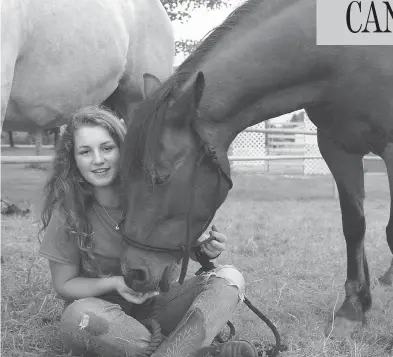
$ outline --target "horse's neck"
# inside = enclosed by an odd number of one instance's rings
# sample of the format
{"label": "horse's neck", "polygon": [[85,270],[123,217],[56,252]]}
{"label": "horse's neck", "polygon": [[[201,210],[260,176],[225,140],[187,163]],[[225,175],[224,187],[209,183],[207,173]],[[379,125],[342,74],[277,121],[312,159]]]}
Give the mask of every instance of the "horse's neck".
{"label": "horse's neck", "polygon": [[278,0],[281,7],[277,9],[271,9],[271,16],[267,18],[265,12],[266,4],[262,2],[254,8],[252,13],[246,15],[230,30],[217,43],[207,55],[199,68],[205,74],[206,85],[200,108],[201,117],[220,124],[221,130],[225,124],[227,133],[237,133],[249,126],[275,116],[305,107],[309,103],[315,100],[321,91],[320,87],[328,72],[325,67],[327,62],[318,60],[321,55],[315,47],[315,3],[308,0],[295,1],[285,6]]}

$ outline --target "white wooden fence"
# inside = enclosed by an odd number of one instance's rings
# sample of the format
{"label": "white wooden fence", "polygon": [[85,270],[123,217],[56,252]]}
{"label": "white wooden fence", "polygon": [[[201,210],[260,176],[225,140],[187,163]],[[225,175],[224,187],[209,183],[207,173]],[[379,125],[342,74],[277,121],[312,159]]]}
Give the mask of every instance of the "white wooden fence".
{"label": "white wooden fence", "polygon": [[[316,134],[316,128],[305,114],[304,122],[281,124],[282,128],[272,127],[271,121],[260,123],[241,132],[232,143],[229,154],[229,159],[234,166],[249,165],[258,165],[259,168],[263,167],[265,171],[269,172],[286,173],[302,173],[306,175],[315,174],[330,174],[328,167],[322,158],[318,148]],[[52,161],[52,156],[1,156],[1,164],[44,163],[48,163]],[[366,156],[364,160],[378,160],[380,157],[372,156]]]}
{"label": "white wooden fence", "polygon": [[[24,164],[43,163],[48,163],[52,162],[53,158],[53,156],[3,156],[2,154],[1,159],[1,163],[4,164]],[[32,148],[34,147],[33,145]]]}
{"label": "white wooden fence", "polygon": [[[277,128],[277,125],[272,125],[270,121],[263,122],[247,129],[240,133],[233,142],[230,149],[229,157],[233,166],[238,167],[246,165],[257,165],[258,169],[263,168],[265,172],[284,173],[292,173],[308,175],[326,175],[331,173],[327,166],[320,153],[317,142],[317,133],[316,128],[305,113],[304,118],[304,122],[280,124],[281,128]],[[374,155],[364,157],[365,160],[380,160],[380,158]]]}

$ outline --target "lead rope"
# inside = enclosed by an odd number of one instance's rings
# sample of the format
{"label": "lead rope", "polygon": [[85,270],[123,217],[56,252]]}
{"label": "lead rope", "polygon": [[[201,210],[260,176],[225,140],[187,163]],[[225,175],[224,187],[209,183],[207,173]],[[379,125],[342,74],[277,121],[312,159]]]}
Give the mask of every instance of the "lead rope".
{"label": "lead rope", "polygon": [[266,316],[249,301],[247,297],[244,297],[244,302],[248,308],[252,311],[270,328],[274,335],[275,339],[275,346],[272,348],[265,351],[266,355],[270,357],[276,357],[279,353],[281,351],[287,350],[287,346],[281,345],[281,338],[279,333],[277,329],[267,316]]}
{"label": "lead rope", "polygon": [[191,237],[192,209],[192,205],[194,201],[195,193],[195,184],[196,174],[197,168],[203,158],[203,154],[195,163],[193,170],[192,181],[190,187],[189,201],[188,208],[187,216],[186,235],[186,244],[182,248],[183,250],[182,255],[183,255],[180,275],[178,280],[179,284],[183,284],[187,271],[191,250]]}
{"label": "lead rope", "polygon": [[[271,330],[275,338],[275,346],[272,348],[265,351],[266,355],[269,357],[276,357],[281,350],[287,350],[286,346],[281,346],[281,338],[279,333],[277,329],[267,316],[266,316],[257,308],[253,305],[247,297],[244,297],[244,301],[245,305],[261,319]],[[215,267],[214,263],[210,261],[208,257],[204,255],[199,253],[198,249],[201,245],[210,241],[214,239],[213,237],[210,237],[205,240],[201,242],[199,242],[193,246],[195,256],[201,267],[194,275],[199,275],[204,272],[208,272],[216,268]],[[229,341],[235,336],[235,328],[233,324],[229,321],[227,321],[227,326],[229,327],[230,333],[228,338],[226,341],[219,335],[216,336],[216,340],[221,343]]]}
{"label": "lead rope", "polygon": [[[182,246],[183,252],[183,259],[181,272],[179,280],[180,285],[184,280],[186,274],[191,248],[196,250],[203,242],[198,243],[191,247],[190,240],[188,237],[190,237],[191,215],[192,210],[191,208],[194,197],[194,185],[196,169],[203,157],[203,155],[196,163],[194,167],[193,183],[191,186],[189,211],[187,217],[187,241],[185,246]],[[151,334],[152,336],[148,347],[142,351],[136,354],[136,357],[150,357],[162,342],[161,328],[157,320],[157,307],[155,297],[152,301],[152,311],[149,325],[151,326]],[[288,348],[284,345],[281,345],[281,338],[277,329],[267,316],[266,316],[249,301],[247,297],[244,297],[244,302],[249,309],[253,312],[270,328],[274,335],[276,343],[274,347],[265,351],[266,355],[270,357],[276,357],[280,351],[284,351]],[[232,186],[232,181],[228,173],[224,170],[220,164],[216,153],[213,147],[209,145],[205,142],[205,153],[208,154],[219,171],[219,177],[218,188],[220,191],[221,183],[221,175],[223,174],[230,184],[230,189]],[[195,254],[197,259],[201,266],[196,275],[209,271],[215,268],[214,264],[205,257]],[[228,320],[227,324],[230,329],[230,334],[227,342],[235,335],[235,329],[232,323]],[[215,338],[220,342],[226,342],[219,336]],[[214,215],[214,213],[204,228],[208,226]],[[121,221],[125,218],[123,213]],[[214,210],[216,211],[218,207]]]}
{"label": "lead rope", "polygon": [[[275,338],[275,346],[270,349],[265,351],[267,356],[272,357],[276,357],[280,351],[287,350],[287,346],[281,345],[281,338],[279,333],[277,329],[267,316],[266,316],[257,308],[253,305],[247,297],[244,297],[244,301],[245,305],[261,319],[271,330]],[[199,254],[195,254],[198,261],[201,265],[201,268],[197,271],[195,275],[199,275],[204,272],[209,272],[215,268],[214,264],[205,256]],[[225,341],[219,336],[215,337],[219,342],[226,342],[230,340],[234,337],[235,333],[235,329],[232,323],[228,320],[227,324],[230,330],[230,334],[227,340]]]}
{"label": "lead rope", "polygon": [[151,339],[149,343],[148,347],[135,354],[135,357],[150,357],[154,352],[161,344],[163,340],[163,336],[161,332],[161,328],[157,320],[158,306],[156,303],[156,298],[152,298],[151,305],[151,311],[150,318],[146,321],[144,323],[145,326],[151,326]]}
{"label": "lead rope", "polygon": [[[253,305],[247,297],[244,297],[244,301],[245,305],[261,319],[271,330],[275,338],[275,346],[272,348],[265,351],[266,355],[270,357],[276,357],[282,349],[286,351],[287,347],[281,344],[281,338],[279,333],[277,329],[267,316],[266,316],[257,308]],[[232,181],[229,175],[222,167],[218,159],[217,154],[215,150],[212,146],[205,142],[205,150],[207,154],[211,157],[212,161],[216,166],[219,170],[219,190],[220,188],[221,178],[221,174],[223,174],[230,184],[230,189],[232,186]],[[202,256],[197,256],[198,262],[202,265],[201,269],[196,273],[199,274],[203,271],[208,271],[214,269],[214,264],[204,257]],[[232,323],[228,320],[227,324],[230,330],[230,334],[228,338],[228,342],[235,334],[235,329]],[[217,337],[219,342],[223,341],[222,337]]]}

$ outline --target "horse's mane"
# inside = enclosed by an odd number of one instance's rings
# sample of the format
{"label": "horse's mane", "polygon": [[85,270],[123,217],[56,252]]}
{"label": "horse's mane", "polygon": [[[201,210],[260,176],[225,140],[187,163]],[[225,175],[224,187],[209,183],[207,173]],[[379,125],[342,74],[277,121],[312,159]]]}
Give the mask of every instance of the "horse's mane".
{"label": "horse's mane", "polygon": [[125,138],[122,160],[122,173],[124,179],[133,172],[137,172],[144,171],[149,181],[154,183],[155,171],[155,163],[159,153],[159,142],[161,135],[166,112],[168,108],[170,99],[173,99],[176,90],[182,87],[187,81],[197,70],[199,64],[203,62],[206,57],[220,40],[237,25],[244,16],[253,12],[254,8],[264,0],[249,0],[231,12],[223,23],[212,30],[204,37],[199,45],[177,69],[172,76],[167,79],[153,95],[142,102],[134,113]]}
{"label": "horse's mane", "polygon": [[198,65],[223,37],[236,26],[245,15],[252,13],[255,7],[263,2],[265,0],[248,0],[231,12],[222,24],[214,28],[205,35],[197,47],[178,68],[175,74],[186,72],[188,71],[194,73]]}

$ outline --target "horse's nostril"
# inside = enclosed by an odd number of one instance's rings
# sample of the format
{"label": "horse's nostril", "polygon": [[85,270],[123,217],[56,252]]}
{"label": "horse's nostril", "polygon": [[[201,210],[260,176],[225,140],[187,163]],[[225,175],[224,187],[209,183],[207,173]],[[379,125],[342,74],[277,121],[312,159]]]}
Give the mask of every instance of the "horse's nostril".
{"label": "horse's nostril", "polygon": [[130,273],[131,278],[134,282],[143,283],[147,281],[148,279],[148,275],[147,270],[141,269],[132,269]]}

